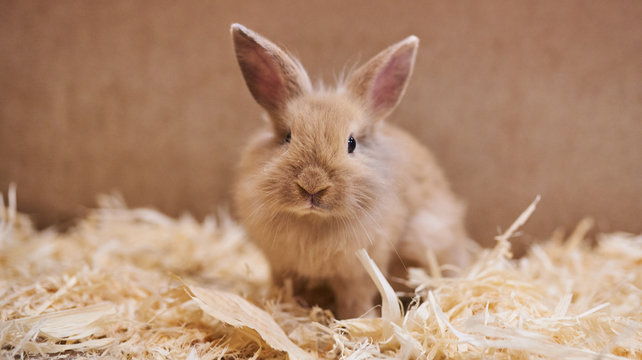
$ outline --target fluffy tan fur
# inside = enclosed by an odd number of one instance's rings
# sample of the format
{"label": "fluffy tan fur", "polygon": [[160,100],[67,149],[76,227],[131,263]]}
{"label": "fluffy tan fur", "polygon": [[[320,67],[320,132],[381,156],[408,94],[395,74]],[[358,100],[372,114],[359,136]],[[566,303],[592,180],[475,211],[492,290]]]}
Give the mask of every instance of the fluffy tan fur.
{"label": "fluffy tan fur", "polygon": [[[356,249],[365,248],[378,265],[386,270],[395,258],[424,266],[428,265],[429,251],[434,252],[442,262],[464,265],[470,260],[466,249],[470,246],[463,225],[463,208],[452,193],[441,170],[428,150],[405,132],[383,120],[397,105],[404,92],[413,67],[419,40],[412,36],[386,49],[350,75],[344,84],[333,90],[312,90],[308,76],[298,62],[263,37],[239,25],[232,25],[232,33],[238,60],[252,95],[268,112],[272,124],[261,130],[250,140],[241,162],[239,179],[235,191],[236,210],[251,239],[258,244],[269,260],[275,281],[281,284],[286,278],[324,280],[334,292],[337,316],[343,318],[362,315],[372,307],[376,289],[355,257]],[[354,152],[348,152],[348,140],[351,136],[357,141]]]}

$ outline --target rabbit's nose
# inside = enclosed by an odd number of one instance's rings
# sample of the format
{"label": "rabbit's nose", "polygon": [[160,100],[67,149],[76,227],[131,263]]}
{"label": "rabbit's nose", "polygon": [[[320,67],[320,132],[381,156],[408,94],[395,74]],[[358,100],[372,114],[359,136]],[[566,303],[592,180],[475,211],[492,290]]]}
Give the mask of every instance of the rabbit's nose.
{"label": "rabbit's nose", "polygon": [[331,185],[327,175],[323,170],[316,167],[308,167],[301,172],[297,177],[294,182],[304,196],[311,196],[314,198],[320,197]]}
{"label": "rabbit's nose", "polygon": [[330,186],[328,185],[324,185],[317,187],[311,187],[303,185],[298,181],[295,181],[295,183],[301,192],[304,196],[310,196],[314,198],[323,195],[327,190]]}

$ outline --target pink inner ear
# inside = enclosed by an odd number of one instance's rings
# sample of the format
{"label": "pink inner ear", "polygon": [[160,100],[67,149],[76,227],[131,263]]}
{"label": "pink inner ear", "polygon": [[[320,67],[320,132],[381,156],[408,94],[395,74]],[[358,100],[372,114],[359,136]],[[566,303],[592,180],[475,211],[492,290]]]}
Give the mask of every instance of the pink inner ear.
{"label": "pink inner ear", "polygon": [[258,103],[269,111],[277,109],[282,105],[285,97],[285,91],[284,84],[275,60],[266,51],[248,51],[243,54],[243,60],[241,64],[242,69],[245,74],[246,82],[252,94]]}
{"label": "pink inner ear", "polygon": [[386,113],[392,110],[398,102],[403,91],[410,71],[413,48],[406,48],[394,54],[378,72],[370,93],[373,109],[377,113]]}

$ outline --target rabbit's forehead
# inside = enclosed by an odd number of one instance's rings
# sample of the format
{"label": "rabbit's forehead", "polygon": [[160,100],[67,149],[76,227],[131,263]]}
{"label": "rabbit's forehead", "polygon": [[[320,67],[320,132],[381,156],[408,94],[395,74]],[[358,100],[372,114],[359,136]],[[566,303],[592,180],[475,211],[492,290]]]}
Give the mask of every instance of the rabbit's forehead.
{"label": "rabbit's forehead", "polygon": [[333,95],[314,95],[312,96],[305,96],[297,100],[292,102],[288,105],[286,118],[289,123],[288,125],[294,130],[299,129],[316,129],[318,130],[342,133],[348,131],[353,131],[352,129],[360,126],[361,120],[363,116],[361,109],[353,103],[341,96]]}

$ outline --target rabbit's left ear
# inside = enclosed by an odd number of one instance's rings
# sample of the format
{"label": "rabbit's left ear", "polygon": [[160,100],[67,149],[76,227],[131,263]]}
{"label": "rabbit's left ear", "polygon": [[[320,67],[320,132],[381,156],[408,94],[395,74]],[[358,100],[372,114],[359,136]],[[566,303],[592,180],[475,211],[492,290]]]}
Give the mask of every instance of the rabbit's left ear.
{"label": "rabbit's left ear", "polygon": [[413,35],[385,49],[350,75],[346,83],[348,92],[362,102],[371,116],[378,120],[390,114],[398,104],[405,90],[414,66],[419,39]]}
{"label": "rabbit's left ear", "polygon": [[293,58],[269,40],[239,24],[232,24],[231,31],[237,58],[247,85],[254,98],[269,114],[277,130],[281,130],[282,125],[281,116],[287,102],[311,90],[311,84],[305,71],[297,60]]}

